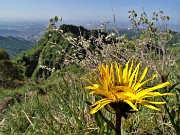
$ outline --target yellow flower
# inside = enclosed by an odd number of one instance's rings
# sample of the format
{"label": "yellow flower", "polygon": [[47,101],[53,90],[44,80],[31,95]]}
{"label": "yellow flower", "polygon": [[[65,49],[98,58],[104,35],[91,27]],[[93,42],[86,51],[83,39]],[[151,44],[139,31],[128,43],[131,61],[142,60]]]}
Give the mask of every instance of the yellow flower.
{"label": "yellow flower", "polygon": [[152,105],[155,104],[165,104],[165,102],[162,102],[148,101],[147,98],[161,96],[169,95],[173,95],[174,94],[166,93],[162,93],[162,94],[154,90],[160,89],[169,85],[171,84],[168,82],[163,83],[149,88],[143,88],[143,86],[154,79],[157,75],[155,75],[150,78],[146,80],[144,80],[146,74],[148,70],[147,66],[139,77],[139,71],[140,63],[138,64],[134,70],[133,69],[133,60],[132,63],[127,62],[124,69],[122,67],[119,63],[115,62],[110,64],[110,65],[106,64],[106,65],[99,66],[99,72],[93,72],[90,76],[92,80],[93,81],[87,80],[90,84],[91,85],[85,88],[91,90],[90,94],[94,94],[99,95],[103,98],[96,102],[92,105],[91,115],[95,113],[103,107],[107,105],[111,107],[110,108],[114,109],[113,103],[114,104],[115,103],[116,104],[115,108],[119,107],[123,110],[122,105],[123,104],[129,105],[131,110],[132,108],[136,111],[138,111],[138,106],[139,104],[155,110],[160,110],[154,106]]}

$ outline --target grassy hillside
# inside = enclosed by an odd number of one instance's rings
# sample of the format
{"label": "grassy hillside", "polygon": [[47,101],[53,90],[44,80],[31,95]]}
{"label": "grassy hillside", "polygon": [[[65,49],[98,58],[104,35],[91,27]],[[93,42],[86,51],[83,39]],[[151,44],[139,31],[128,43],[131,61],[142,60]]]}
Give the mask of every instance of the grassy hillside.
{"label": "grassy hillside", "polygon": [[[89,50],[93,51],[97,47],[93,46],[93,42],[95,42],[95,38],[98,38],[98,34],[106,36],[107,34],[103,32],[99,33],[98,32],[97,30],[88,30],[82,27],[82,26],[78,27],[78,26],[69,25],[63,24],[65,25],[61,25],[59,29],[63,30],[63,35],[60,34],[56,32],[47,31],[42,39],[31,49],[17,56],[14,60],[15,61],[19,64],[21,64],[26,67],[26,74],[28,77],[41,78],[46,78],[50,76],[51,72],[47,71],[43,71],[43,70],[50,69],[59,70],[70,64],[74,64],[78,61],[80,61],[84,59],[87,54],[88,49]],[[81,38],[88,40],[91,36],[90,46],[89,44],[87,48],[85,48],[80,44],[79,43],[83,41],[82,40]],[[72,42],[77,43],[76,47]],[[71,40],[73,41],[69,42]]]}
{"label": "grassy hillside", "polygon": [[12,36],[6,37],[0,36],[0,48],[2,48],[6,50],[7,50],[8,54],[9,52],[10,58],[12,58],[16,56],[23,51],[25,51],[31,48],[31,47],[35,44],[31,42],[18,37],[10,37]]}

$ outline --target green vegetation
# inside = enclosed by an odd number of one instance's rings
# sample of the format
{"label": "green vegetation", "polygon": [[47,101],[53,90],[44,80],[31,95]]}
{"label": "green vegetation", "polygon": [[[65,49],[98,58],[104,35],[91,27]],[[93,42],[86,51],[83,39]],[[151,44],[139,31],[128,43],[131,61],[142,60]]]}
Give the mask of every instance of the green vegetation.
{"label": "green vegetation", "polygon": [[[84,78],[88,77],[88,72],[93,70],[103,63],[108,63],[114,61],[118,61],[123,65],[129,60],[134,60],[135,64],[140,62],[142,68],[148,66],[149,70],[146,79],[157,73],[158,77],[151,83],[147,84],[147,88],[163,82],[170,81],[172,85],[159,91],[162,93],[173,93],[174,97],[156,98],[157,101],[165,101],[168,103],[162,106],[158,105],[161,111],[155,111],[140,107],[140,111],[135,113],[128,114],[127,119],[123,119],[122,134],[136,134],[140,135],[149,134],[157,135],[179,134],[180,124],[180,116],[179,112],[180,108],[180,98],[179,94],[180,88],[180,65],[179,52],[180,48],[179,43],[179,34],[172,32],[165,27],[169,17],[163,15],[162,11],[153,13],[153,17],[149,19],[144,11],[139,18],[134,10],[129,12],[129,17],[132,25],[139,34],[135,37],[131,38],[125,35],[119,36],[110,33],[106,33],[100,30],[87,30],[80,26],[67,25],[63,24],[58,27],[56,24],[61,18],[56,17],[50,20],[50,23],[45,34],[39,42],[32,48],[14,58],[13,62],[9,60],[8,55],[4,50],[0,50],[0,61],[1,73],[0,95],[1,102],[9,96],[13,97],[13,102],[0,117],[1,133],[6,135],[21,134],[36,134],[41,135],[72,134],[85,135],[83,134],[96,135],[110,135],[115,134],[113,127],[115,120],[114,114],[110,113],[106,107],[94,115],[90,115],[91,104],[101,97],[95,96],[90,96],[88,91],[83,88],[88,85]],[[163,28],[155,25],[159,19],[163,22]],[[146,26],[144,30],[138,29],[142,24]],[[19,85],[16,84],[17,80]]]}
{"label": "green vegetation", "polygon": [[[36,79],[39,78],[46,78],[50,76],[50,72],[48,69],[52,69],[57,70],[63,69],[64,67],[74,63],[74,64],[78,61],[82,61],[87,53],[86,49],[96,49],[96,48],[93,44],[94,40],[99,37],[98,36],[98,32],[99,33],[96,29],[91,31],[86,29],[81,26],[79,27],[71,25],[67,25],[63,24],[58,29],[63,31],[63,35],[62,35],[57,32],[53,32],[49,30],[45,33],[44,37],[38,42],[36,46],[35,46],[29,50],[23,53],[22,53],[15,58],[13,60],[22,65],[25,66],[25,73],[27,77],[31,77]],[[91,39],[91,44],[86,48],[81,47],[82,41],[83,39],[87,40],[91,37],[94,37],[94,39]],[[99,34],[107,36],[107,34],[103,32]],[[46,68],[47,69],[46,71],[42,71]],[[76,46],[74,44],[80,44]]]}
{"label": "green vegetation", "polygon": [[0,50],[0,86],[6,88],[14,88],[18,86],[21,86],[25,78],[24,75],[23,67],[20,65],[9,60],[9,56],[7,52],[5,50],[1,49]]}
{"label": "green vegetation", "polygon": [[12,58],[16,56],[23,51],[25,51],[31,48],[31,47],[35,44],[31,42],[23,39],[22,38],[14,37],[10,37],[12,36],[6,37],[0,36],[0,48],[2,48],[6,50],[7,50],[7,51],[9,54],[10,58]]}
{"label": "green vegetation", "polygon": [[0,49],[0,60],[9,60],[9,55],[4,49]]}

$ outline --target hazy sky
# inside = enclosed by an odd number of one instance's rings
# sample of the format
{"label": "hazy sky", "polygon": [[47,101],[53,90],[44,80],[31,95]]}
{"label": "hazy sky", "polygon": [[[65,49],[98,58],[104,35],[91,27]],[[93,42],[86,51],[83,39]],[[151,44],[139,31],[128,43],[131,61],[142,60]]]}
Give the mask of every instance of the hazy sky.
{"label": "hazy sky", "polygon": [[116,16],[116,20],[123,21],[127,21],[128,19],[128,11],[133,9],[138,12],[136,13],[141,13],[142,11],[141,6],[143,6],[145,10],[148,14],[150,16],[153,11],[157,11],[159,8],[164,11],[164,14],[170,16],[171,23],[179,24],[180,20],[180,0],[0,0],[0,20],[5,19],[11,19],[15,20],[19,19],[28,20],[39,20],[46,19],[48,20],[53,17],[57,15],[63,17],[63,20],[70,20],[91,21],[95,21],[93,20],[102,21],[113,20],[113,13],[114,12]]}

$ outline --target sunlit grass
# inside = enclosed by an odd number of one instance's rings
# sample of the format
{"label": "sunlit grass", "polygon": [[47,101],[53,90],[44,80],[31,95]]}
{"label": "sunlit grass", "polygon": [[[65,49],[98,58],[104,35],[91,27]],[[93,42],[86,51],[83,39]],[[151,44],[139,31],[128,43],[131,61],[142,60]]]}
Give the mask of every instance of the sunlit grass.
{"label": "sunlit grass", "polygon": [[[85,102],[87,101],[92,103],[95,99],[87,93],[84,88],[88,84],[86,84],[80,80],[81,76],[71,73],[64,72],[46,81],[46,85],[51,84],[46,95],[38,94],[28,98],[21,103],[15,103],[12,107],[8,109],[4,116],[6,126],[3,129],[3,133],[8,135],[11,134],[37,134],[42,135],[55,134],[83,134],[108,134],[110,135],[114,133],[111,128],[104,122],[99,114],[93,116],[89,114],[90,110],[90,106]],[[145,134],[150,133],[157,134],[161,134],[163,130],[167,132],[174,132],[173,128],[169,122],[167,114],[163,111],[163,107],[160,108],[161,112],[156,112],[152,110],[142,108],[138,113],[132,114],[130,118],[126,120],[123,120],[124,125],[122,129],[124,133],[132,133]],[[115,119],[112,114],[104,109],[102,111],[108,119],[109,118],[113,123]]]}

